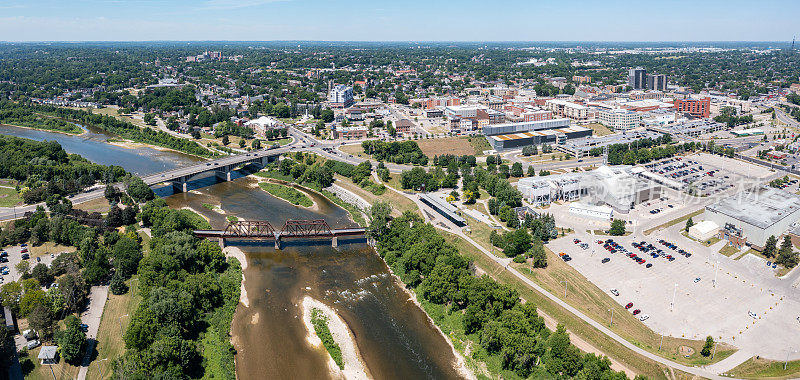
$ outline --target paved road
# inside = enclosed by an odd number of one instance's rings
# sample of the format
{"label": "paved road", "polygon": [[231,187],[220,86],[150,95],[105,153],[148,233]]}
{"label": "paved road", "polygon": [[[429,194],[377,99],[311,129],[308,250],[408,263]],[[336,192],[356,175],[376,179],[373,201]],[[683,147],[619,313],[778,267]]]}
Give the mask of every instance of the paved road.
{"label": "paved road", "polygon": [[91,356],[97,343],[97,335],[102,318],[104,306],[108,297],[109,286],[92,286],[90,292],[88,299],[88,307],[81,315],[81,322],[88,325],[87,338],[87,343],[86,352],[79,370],[77,380],[85,380],[88,371],[88,367],[91,362]]}

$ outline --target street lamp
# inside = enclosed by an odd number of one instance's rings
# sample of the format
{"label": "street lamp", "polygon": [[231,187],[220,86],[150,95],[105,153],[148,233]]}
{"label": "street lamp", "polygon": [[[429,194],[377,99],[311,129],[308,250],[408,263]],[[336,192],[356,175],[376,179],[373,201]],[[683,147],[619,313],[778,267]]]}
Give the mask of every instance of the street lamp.
{"label": "street lamp", "polygon": [[718,261],[716,261],[715,268],[713,284],[714,289],[716,286],[717,275],[718,269],[720,262]]}
{"label": "street lamp", "polygon": [[559,283],[564,283],[565,285],[564,297],[566,298],[567,292],[567,283],[569,283],[565,280],[566,281],[562,281]]}
{"label": "street lamp", "polygon": [[98,368],[100,375],[100,380],[104,379],[103,378],[102,373],[102,367],[100,363],[100,362],[108,360],[108,358],[105,358],[98,361]]}
{"label": "street lamp", "polygon": [[793,352],[791,346],[787,352],[787,354],[786,359],[784,365],[784,371],[786,370],[788,363],[789,356],[790,352]]}
{"label": "street lamp", "polygon": [[121,322],[121,318],[129,316],[129,314],[124,314],[126,315],[123,315],[118,318],[120,330],[120,334],[124,334],[123,333],[122,329],[123,330]]}
{"label": "street lamp", "polygon": [[610,327],[614,326],[613,325],[613,314],[614,310],[612,309],[607,309],[611,312]]}
{"label": "street lamp", "polygon": [[674,287],[673,298],[671,303],[670,306],[670,311],[673,311],[674,307],[675,300],[678,284],[676,283],[675,282]]}

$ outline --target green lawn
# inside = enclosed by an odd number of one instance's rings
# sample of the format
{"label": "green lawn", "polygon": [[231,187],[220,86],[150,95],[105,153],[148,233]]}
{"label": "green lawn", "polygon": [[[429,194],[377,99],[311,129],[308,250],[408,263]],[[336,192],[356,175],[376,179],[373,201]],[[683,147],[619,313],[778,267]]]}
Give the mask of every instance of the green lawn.
{"label": "green lawn", "polygon": [[737,378],[743,378],[747,379],[756,378],[784,379],[793,378],[797,378],[800,373],[800,361],[790,361],[786,366],[786,370],[784,370],[784,362],[778,361],[773,361],[761,358],[757,359],[754,357],[734,368],[728,374]]}
{"label": "green lawn", "polygon": [[112,364],[114,360],[123,354],[125,350],[122,336],[129,323],[129,318],[134,312],[141,301],[138,284],[138,278],[134,278],[126,282],[130,288],[127,294],[115,295],[109,292],[97,337],[97,358],[90,364],[87,374],[87,379],[108,379],[112,377]]}
{"label": "green lawn", "polygon": [[690,218],[694,217],[703,213],[705,209],[702,209],[689,214],[688,214],[665,223],[647,230],[642,234],[648,235],[657,230],[670,227],[674,225],[679,223],[684,222]]}
{"label": "green lawn", "polygon": [[724,247],[719,250],[719,253],[725,256],[731,257],[730,256],[732,255],[740,252],[740,250],[730,245],[725,245]]}
{"label": "green lawn", "polygon": [[298,190],[291,187],[279,184],[264,182],[259,183],[259,185],[262,189],[272,195],[285,200],[295,205],[299,205],[305,207],[310,207],[314,204],[308,196]]}
{"label": "green lawn", "polygon": [[22,200],[20,195],[16,191],[14,188],[6,187],[0,187],[0,207],[10,207],[20,205],[22,204]]}

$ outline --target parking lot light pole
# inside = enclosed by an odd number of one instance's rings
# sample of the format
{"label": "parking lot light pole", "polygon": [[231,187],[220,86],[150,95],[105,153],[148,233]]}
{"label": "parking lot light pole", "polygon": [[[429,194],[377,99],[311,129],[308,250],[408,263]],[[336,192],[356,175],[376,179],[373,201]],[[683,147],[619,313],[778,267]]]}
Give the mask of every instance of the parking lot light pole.
{"label": "parking lot light pole", "polygon": [[784,371],[786,370],[788,363],[789,355],[791,351],[792,353],[792,349],[791,346],[787,352],[787,354],[786,359],[784,365]]}
{"label": "parking lot light pole", "polygon": [[675,282],[674,288],[673,297],[672,301],[670,305],[670,311],[672,311],[674,310],[674,306],[677,289],[678,284],[676,283]]}
{"label": "parking lot light pole", "polygon": [[613,325],[613,317],[614,311],[613,309],[609,309],[610,313],[611,311],[610,327],[614,326]]}
{"label": "parking lot light pole", "polygon": [[563,282],[565,285],[564,298],[566,298],[567,292],[567,283],[569,283],[565,280],[566,281],[560,281]]}
{"label": "parking lot light pole", "polygon": [[718,267],[720,263],[719,261],[716,261],[714,275],[713,286],[715,289],[716,285],[717,277]]}

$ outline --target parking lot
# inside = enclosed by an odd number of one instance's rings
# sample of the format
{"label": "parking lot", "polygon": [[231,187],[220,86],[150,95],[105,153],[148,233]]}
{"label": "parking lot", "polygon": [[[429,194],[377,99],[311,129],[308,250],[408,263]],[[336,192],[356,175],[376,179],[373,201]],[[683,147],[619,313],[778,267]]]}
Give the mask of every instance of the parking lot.
{"label": "parking lot", "polygon": [[[6,252],[8,255],[3,257],[9,261],[0,260],[0,274],[0,285],[18,280],[21,276],[16,269],[17,264],[22,261],[28,261],[31,269],[37,264],[41,262],[49,267],[57,254],[53,253],[35,256],[31,256],[27,246],[12,246],[2,249],[2,252]],[[25,254],[27,254],[28,258],[23,258]]]}
{"label": "parking lot", "polygon": [[[692,339],[703,339],[708,335],[739,347],[760,346],[759,353],[775,359],[786,354],[785,347],[800,340],[800,301],[787,297],[784,290],[764,285],[759,274],[733,270],[730,259],[716,255],[719,246],[702,249],[685,241],[670,241],[662,235],[614,237],[613,241],[621,248],[613,252],[605,248],[608,237],[579,234],[560,238],[548,244],[554,252],[565,252],[572,258],[568,263],[623,307],[630,303],[629,313],[639,309],[637,317],[647,316],[643,323],[659,334]],[[632,244],[644,242],[653,248],[645,252]],[[573,241],[577,238],[590,245],[592,249],[583,249]],[[661,238],[675,245],[674,249],[658,242]],[[762,264],[756,270],[769,276],[767,268]],[[689,256],[678,253],[682,248]],[[629,254],[634,254],[640,259],[630,258]],[[613,288],[619,295],[611,294]],[[659,255],[654,258],[651,253]]]}

